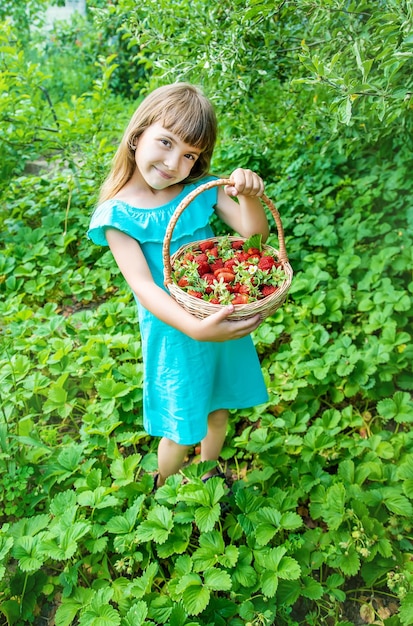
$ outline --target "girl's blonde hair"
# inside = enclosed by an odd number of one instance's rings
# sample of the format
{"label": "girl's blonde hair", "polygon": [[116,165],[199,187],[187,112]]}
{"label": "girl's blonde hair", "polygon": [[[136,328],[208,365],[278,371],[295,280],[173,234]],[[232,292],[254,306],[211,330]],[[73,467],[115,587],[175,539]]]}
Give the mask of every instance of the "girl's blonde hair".
{"label": "girl's blonde hair", "polygon": [[138,138],[148,127],[157,122],[161,123],[163,127],[177,135],[183,142],[201,150],[200,156],[196,161],[188,177],[182,182],[187,183],[197,181],[208,173],[217,134],[217,123],[215,113],[211,103],[199,88],[187,83],[176,83],[157,88],[143,100],[133,115],[127,127],[113,160],[110,172],[103,184],[100,193],[99,202],[112,198],[131,179],[136,167],[134,152]]}

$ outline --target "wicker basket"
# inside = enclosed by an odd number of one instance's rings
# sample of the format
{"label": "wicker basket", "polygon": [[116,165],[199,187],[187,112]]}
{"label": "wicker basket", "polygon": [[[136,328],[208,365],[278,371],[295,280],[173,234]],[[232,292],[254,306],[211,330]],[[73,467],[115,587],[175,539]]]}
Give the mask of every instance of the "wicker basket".
{"label": "wicker basket", "polygon": [[[223,305],[208,302],[186,293],[172,279],[172,269],[175,259],[181,256],[190,248],[196,247],[200,242],[195,241],[181,247],[170,258],[170,244],[174,228],[180,216],[194,198],[204,191],[216,186],[222,186],[231,184],[228,179],[216,179],[200,186],[185,197],[178,206],[172,216],[166,231],[163,246],[164,283],[173,298],[188,312],[201,319],[219,311]],[[263,250],[275,258],[281,263],[286,279],[274,293],[254,302],[244,304],[234,305],[234,310],[227,319],[238,320],[245,319],[259,314],[262,319],[271,315],[284,303],[292,281],[293,272],[288,260],[285,245],[283,229],[280,216],[273,203],[267,196],[263,195],[261,199],[270,211],[276,223],[279,246],[279,250],[263,244]],[[208,239],[218,241],[223,238],[212,236]],[[230,239],[242,240],[242,237],[230,237]]]}

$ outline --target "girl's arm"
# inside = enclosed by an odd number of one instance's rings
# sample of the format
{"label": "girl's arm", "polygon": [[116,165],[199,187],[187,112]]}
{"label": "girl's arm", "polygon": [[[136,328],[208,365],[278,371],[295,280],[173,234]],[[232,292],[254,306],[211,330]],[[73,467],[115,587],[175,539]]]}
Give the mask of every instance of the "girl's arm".
{"label": "girl's arm", "polygon": [[128,235],[116,229],[108,228],[106,232],[106,239],[122,274],[142,305],[160,320],[198,341],[210,341],[219,342],[242,337],[250,333],[258,327],[261,321],[258,315],[246,320],[238,321],[232,321],[225,319],[234,310],[232,305],[223,308],[218,312],[202,320],[197,318],[186,311],[164,290],[155,283],[139,243]]}
{"label": "girl's arm", "polygon": [[[243,237],[249,237],[255,234],[262,234],[264,242],[269,234],[269,230],[267,218],[262,203],[258,198],[264,193],[264,185],[262,179],[255,173],[250,170],[238,168],[230,176],[231,185],[219,189],[216,211],[220,219]],[[230,196],[237,197],[239,203],[234,201]]]}

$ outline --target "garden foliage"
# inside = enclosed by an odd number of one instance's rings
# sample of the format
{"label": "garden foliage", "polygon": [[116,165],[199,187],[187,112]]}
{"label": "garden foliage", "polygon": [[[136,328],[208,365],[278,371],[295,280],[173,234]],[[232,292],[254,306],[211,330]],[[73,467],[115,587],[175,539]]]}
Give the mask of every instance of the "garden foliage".
{"label": "garden foliage", "polygon": [[[22,8],[0,30],[1,209],[0,300],[1,324],[0,391],[0,623],[15,626],[40,623],[41,615],[54,615],[56,626],[223,625],[353,625],[347,601],[358,599],[364,621],[388,626],[413,625],[412,317],[413,267],[412,99],[413,11],[408,1],[307,0],[272,3],[249,0],[206,2],[119,0],[113,3],[89,2],[88,21],[57,26],[49,35],[31,34],[30,45],[17,34],[24,31]],[[294,279],[287,302],[253,334],[270,394],[269,403],[233,414],[222,460],[234,482],[229,493],[219,477],[204,483],[199,478],[211,466],[193,463],[152,494],[157,444],[142,431],[142,356],[134,303],[108,251],[93,246],[85,236],[99,185],[126,122],[136,103],[129,98],[173,79],[201,83],[217,107],[221,134],[212,168],[221,176],[240,166],[258,170],[282,217]],[[61,40],[69,74],[58,60]],[[109,34],[122,43],[120,54],[111,46]],[[278,246],[274,227],[270,245]]]}

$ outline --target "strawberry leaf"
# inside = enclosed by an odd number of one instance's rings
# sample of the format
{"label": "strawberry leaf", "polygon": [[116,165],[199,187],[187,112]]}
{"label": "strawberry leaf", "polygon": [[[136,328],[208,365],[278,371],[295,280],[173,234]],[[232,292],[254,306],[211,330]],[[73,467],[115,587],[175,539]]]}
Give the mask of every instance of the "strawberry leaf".
{"label": "strawberry leaf", "polygon": [[257,248],[260,252],[262,249],[262,235],[260,234],[255,234],[246,240],[243,246],[243,250],[246,251],[250,248]]}

